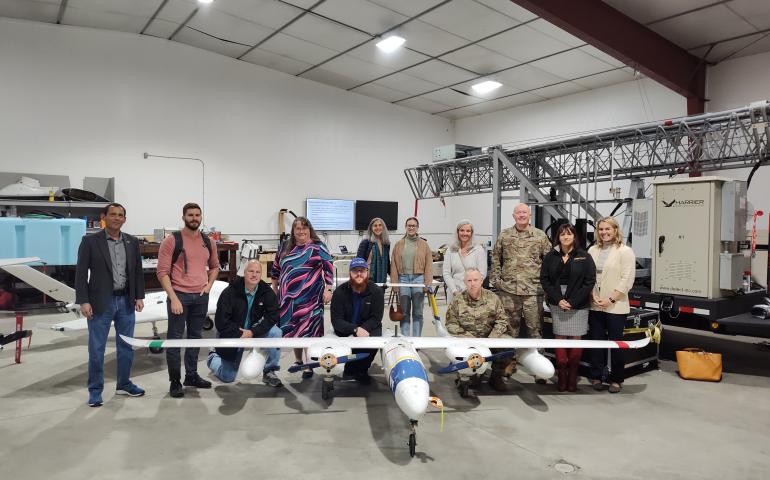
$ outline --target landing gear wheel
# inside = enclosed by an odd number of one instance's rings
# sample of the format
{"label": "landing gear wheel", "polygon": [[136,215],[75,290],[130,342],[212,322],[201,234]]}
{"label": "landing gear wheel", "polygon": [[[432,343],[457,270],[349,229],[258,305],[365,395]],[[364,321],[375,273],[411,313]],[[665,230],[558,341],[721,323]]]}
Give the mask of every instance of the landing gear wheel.
{"label": "landing gear wheel", "polygon": [[[155,354],[159,354],[163,353],[163,347],[149,347],[149,349],[150,353]],[[161,338],[157,335],[153,336],[153,340],[161,340]]]}
{"label": "landing gear wheel", "polygon": [[416,435],[414,432],[409,435],[409,444],[408,442],[410,457],[414,457],[416,452]]}
{"label": "landing gear wheel", "polygon": [[214,322],[213,321],[210,317],[206,317],[204,324],[202,328],[207,331],[212,330],[214,326]]}
{"label": "landing gear wheel", "polygon": [[328,400],[331,398],[333,390],[334,390],[334,386],[332,382],[324,381],[322,384],[322,393],[321,395],[323,400]]}

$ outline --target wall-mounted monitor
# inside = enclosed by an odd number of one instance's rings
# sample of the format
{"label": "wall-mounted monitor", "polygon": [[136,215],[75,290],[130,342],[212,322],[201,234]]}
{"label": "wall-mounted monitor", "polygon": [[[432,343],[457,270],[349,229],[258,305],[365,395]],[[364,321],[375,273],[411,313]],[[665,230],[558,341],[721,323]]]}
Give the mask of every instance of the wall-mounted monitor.
{"label": "wall-mounted monitor", "polygon": [[354,229],[355,200],[327,199],[307,198],[306,203],[306,216],[313,226],[316,231],[348,231]]}
{"label": "wall-mounted monitor", "polygon": [[355,230],[366,230],[371,220],[376,217],[382,218],[385,222],[388,230],[398,230],[398,202],[378,201],[370,201],[356,200],[355,217]]}

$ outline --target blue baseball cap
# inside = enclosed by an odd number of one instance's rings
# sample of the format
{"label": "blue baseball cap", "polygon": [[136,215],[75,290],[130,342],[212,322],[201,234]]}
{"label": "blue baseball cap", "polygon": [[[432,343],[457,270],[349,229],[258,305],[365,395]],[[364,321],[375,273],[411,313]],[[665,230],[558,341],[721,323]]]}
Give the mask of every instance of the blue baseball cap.
{"label": "blue baseball cap", "polygon": [[351,259],[351,261],[349,267],[350,270],[358,268],[369,269],[369,266],[366,260],[362,258],[358,257]]}

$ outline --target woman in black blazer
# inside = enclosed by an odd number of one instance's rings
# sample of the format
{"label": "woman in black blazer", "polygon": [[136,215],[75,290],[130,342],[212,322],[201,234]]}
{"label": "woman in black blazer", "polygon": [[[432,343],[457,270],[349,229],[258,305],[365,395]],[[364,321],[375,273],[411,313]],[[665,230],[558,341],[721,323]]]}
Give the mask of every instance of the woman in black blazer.
{"label": "woman in black blazer", "polygon": [[[578,245],[576,228],[570,224],[562,224],[557,232],[557,245],[542,261],[540,280],[550,308],[554,335],[560,339],[580,339],[588,331],[588,313],[590,305],[590,296],[596,282],[596,269],[593,259]],[[577,375],[582,349],[555,349],[559,391],[577,391]]]}

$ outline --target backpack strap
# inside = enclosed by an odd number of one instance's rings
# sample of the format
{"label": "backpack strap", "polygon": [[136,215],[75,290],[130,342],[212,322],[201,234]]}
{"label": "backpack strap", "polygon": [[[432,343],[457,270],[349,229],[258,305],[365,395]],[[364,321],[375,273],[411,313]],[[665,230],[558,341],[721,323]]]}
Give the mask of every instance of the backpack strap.
{"label": "backpack strap", "polygon": [[[185,253],[182,234],[181,231],[174,231],[173,235],[175,242],[174,250],[172,255],[171,268],[169,275],[171,279],[171,272],[173,272],[173,268],[180,256]],[[201,236],[203,241],[203,245],[208,253],[209,259],[211,255],[211,239],[201,231]],[[184,264],[184,271],[186,274],[188,268],[186,254],[183,256]]]}

